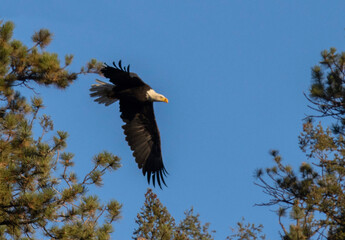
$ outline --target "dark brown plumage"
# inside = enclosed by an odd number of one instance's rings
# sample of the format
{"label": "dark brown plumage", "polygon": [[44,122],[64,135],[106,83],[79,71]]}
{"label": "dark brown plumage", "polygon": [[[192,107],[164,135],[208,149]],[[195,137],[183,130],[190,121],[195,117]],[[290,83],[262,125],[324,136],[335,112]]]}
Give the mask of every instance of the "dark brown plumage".
{"label": "dark brown plumage", "polygon": [[90,90],[92,97],[96,97],[95,102],[102,103],[107,106],[119,100],[121,117],[125,123],[122,127],[128,143],[132,151],[139,168],[142,169],[143,174],[147,175],[147,179],[150,184],[151,177],[154,187],[156,180],[161,188],[161,182],[166,185],[164,179],[167,173],[162,159],[160,135],[155,118],[153,106],[153,101],[169,102],[164,96],[155,92],[152,88],[141,80],[138,75],[129,71],[129,67],[122,67],[120,60],[118,66],[113,62],[114,67],[106,65],[101,71],[105,77],[109,79],[112,84],[110,84],[97,80],[98,84],[93,84]]}

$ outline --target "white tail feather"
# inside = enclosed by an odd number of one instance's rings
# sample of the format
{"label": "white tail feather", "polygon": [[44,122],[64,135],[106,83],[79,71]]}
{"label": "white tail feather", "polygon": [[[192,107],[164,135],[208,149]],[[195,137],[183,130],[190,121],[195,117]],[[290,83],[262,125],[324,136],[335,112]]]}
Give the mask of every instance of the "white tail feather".
{"label": "white tail feather", "polygon": [[118,99],[114,97],[114,93],[113,91],[114,85],[101,81],[96,79],[96,82],[99,84],[93,84],[90,89],[91,93],[90,95],[91,97],[95,97],[95,100],[94,101],[99,103],[100,104],[105,104],[105,106],[108,106],[117,101]]}

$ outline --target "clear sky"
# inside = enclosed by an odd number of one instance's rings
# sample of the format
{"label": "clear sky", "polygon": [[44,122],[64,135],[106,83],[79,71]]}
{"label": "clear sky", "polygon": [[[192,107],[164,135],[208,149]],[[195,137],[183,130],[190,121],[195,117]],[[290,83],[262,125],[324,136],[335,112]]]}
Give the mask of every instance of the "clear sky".
{"label": "clear sky", "polygon": [[[158,92],[164,94],[169,100],[169,104],[155,103],[156,117],[161,134],[164,163],[170,175],[166,180],[168,188],[153,190],[178,222],[183,216],[183,212],[192,206],[201,216],[202,222],[211,222],[211,228],[217,231],[215,239],[224,239],[243,215],[250,222],[263,224],[268,239],[277,239],[279,227],[274,208],[254,207],[255,203],[267,201],[267,197],[254,183],[254,169],[272,166],[273,162],[268,153],[271,149],[280,149],[285,161],[295,166],[306,159],[298,148],[298,136],[302,128],[302,120],[309,111],[303,93],[308,91],[312,66],[320,61],[320,51],[332,47],[345,51],[345,1],[301,0],[226,0],[155,1],[149,0],[50,1],[36,0],[6,0],[1,3],[1,19],[14,21],[16,27],[14,37],[30,45],[31,34],[41,28],[47,28],[54,33],[54,39],[48,50],[58,53],[62,59],[65,54],[75,54],[74,61],[70,69],[77,72],[90,58],[109,63],[122,59],[124,64],[131,64],[131,69]],[[69,132],[68,151],[75,153],[76,170],[80,175],[91,169],[91,157],[102,150],[111,151],[122,159],[122,168],[106,176],[103,188],[89,191],[97,193],[105,200],[113,198],[123,203],[122,219],[114,225],[113,239],[129,239],[136,226],[134,220],[142,205],[148,185],[137,166],[122,131],[118,104],[108,107],[97,104],[89,97],[89,88],[97,75],[81,76],[77,82],[65,91],[48,88],[38,89],[47,106],[44,112],[54,119],[55,129]]]}

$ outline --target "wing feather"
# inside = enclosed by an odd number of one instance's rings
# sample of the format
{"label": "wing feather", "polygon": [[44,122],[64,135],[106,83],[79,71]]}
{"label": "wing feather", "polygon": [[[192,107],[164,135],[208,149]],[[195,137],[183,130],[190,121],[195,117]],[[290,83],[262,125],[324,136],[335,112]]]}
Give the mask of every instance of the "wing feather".
{"label": "wing feather", "polygon": [[153,106],[153,102],[139,102],[127,101],[124,99],[120,99],[120,105],[121,117],[125,123],[123,127],[126,140],[133,151],[133,156],[134,156],[139,168],[142,169],[144,177],[147,173],[147,177],[149,184],[151,179],[154,186],[157,181],[160,188],[162,183],[166,185],[163,177],[166,176],[166,171],[163,163],[161,149],[160,136],[154,114]]}
{"label": "wing feather", "polygon": [[118,66],[114,63],[113,62],[114,67],[108,66],[110,65],[105,64],[101,71],[106,78],[109,78],[110,82],[111,82],[117,86],[124,89],[146,85],[140,78],[137,74],[129,72],[129,67],[125,67],[123,68],[120,60]]}

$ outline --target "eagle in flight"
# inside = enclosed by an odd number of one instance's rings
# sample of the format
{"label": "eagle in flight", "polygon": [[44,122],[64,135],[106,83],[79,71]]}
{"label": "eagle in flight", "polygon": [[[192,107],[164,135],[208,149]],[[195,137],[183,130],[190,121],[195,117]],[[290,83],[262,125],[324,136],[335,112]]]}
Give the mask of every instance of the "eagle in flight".
{"label": "eagle in flight", "polygon": [[90,96],[95,98],[95,102],[108,106],[119,100],[120,110],[121,114],[120,116],[125,123],[122,127],[128,143],[132,151],[139,169],[142,169],[143,175],[147,175],[148,184],[151,178],[154,186],[156,181],[161,189],[161,182],[166,185],[164,179],[167,173],[163,163],[162,157],[160,135],[155,118],[153,106],[153,102],[164,102],[168,103],[168,99],[162,95],[156,92],[139,77],[136,73],[130,72],[130,65],[122,67],[121,59],[117,65],[113,63],[114,67],[105,64],[101,71],[105,77],[109,79],[112,84],[97,80],[97,84],[93,84],[90,89],[91,93]]}

